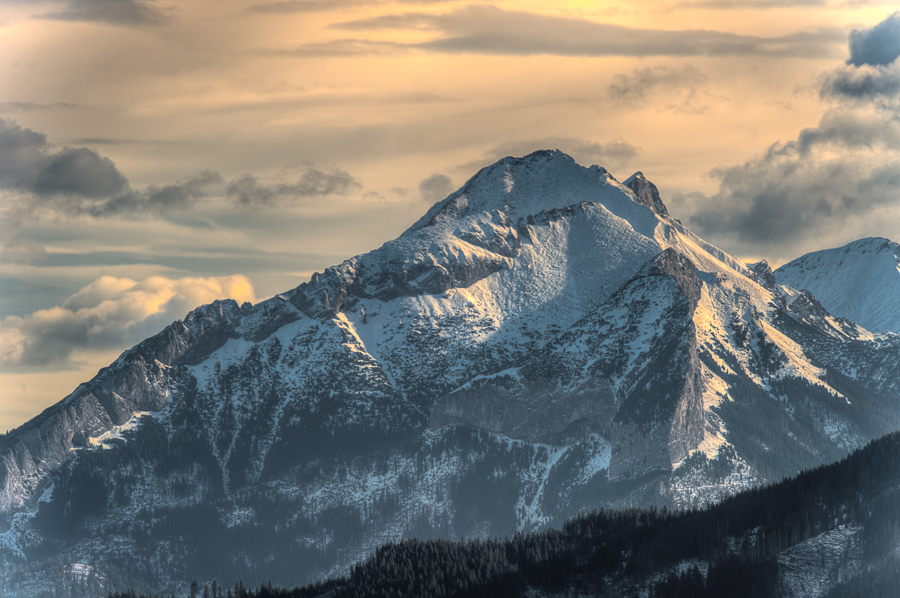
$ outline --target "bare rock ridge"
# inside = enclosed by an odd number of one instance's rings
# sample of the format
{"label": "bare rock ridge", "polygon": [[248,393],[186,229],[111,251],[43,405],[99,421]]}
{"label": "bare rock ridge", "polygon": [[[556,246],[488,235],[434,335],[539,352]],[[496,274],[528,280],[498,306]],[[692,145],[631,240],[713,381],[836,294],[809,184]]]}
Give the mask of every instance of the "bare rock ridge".
{"label": "bare rock ridge", "polygon": [[81,385],[68,397],[9,434],[0,454],[0,514],[11,513],[33,498],[38,490],[46,486],[48,475],[73,458],[75,449],[83,447],[85,438],[95,438],[129,421],[136,413],[160,411],[166,405],[168,397],[183,381],[171,368],[200,361],[232,338],[237,338],[242,314],[250,313],[250,304],[240,309],[235,301],[226,300],[202,306],[193,311],[182,321],[176,321],[161,332],[122,354],[111,366],[103,369],[89,382]]}

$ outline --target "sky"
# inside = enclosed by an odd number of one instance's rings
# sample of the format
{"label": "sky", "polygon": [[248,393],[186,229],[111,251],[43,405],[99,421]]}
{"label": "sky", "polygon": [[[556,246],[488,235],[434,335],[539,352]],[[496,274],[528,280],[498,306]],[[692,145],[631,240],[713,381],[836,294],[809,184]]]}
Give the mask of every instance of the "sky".
{"label": "sky", "polygon": [[14,428],[66,396],[128,348],[200,305],[221,297],[256,303],[308,280],[311,274],[394,238],[484,165],[539,149],[560,148],[584,165],[602,164],[620,181],[639,169],[658,186],[669,211],[705,239],[750,262],[764,258],[775,266],[806,253],[869,236],[900,237],[900,3],[872,0],[691,0],[512,2],[425,0],[0,0],[0,432]]}

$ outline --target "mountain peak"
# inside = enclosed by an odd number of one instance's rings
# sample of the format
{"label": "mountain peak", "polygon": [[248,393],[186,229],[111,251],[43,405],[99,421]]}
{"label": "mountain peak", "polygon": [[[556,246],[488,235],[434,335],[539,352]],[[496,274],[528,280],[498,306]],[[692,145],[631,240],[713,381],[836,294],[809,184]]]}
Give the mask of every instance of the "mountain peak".
{"label": "mountain peak", "polygon": [[513,222],[547,211],[569,207],[584,202],[603,203],[614,195],[627,196],[635,202],[646,206],[663,216],[668,215],[656,187],[640,175],[632,188],[622,185],[604,168],[598,165],[587,167],[579,165],[572,157],[557,149],[534,151],[523,157],[508,156],[482,169],[458,190],[436,204],[415,224],[409,229],[408,233],[445,222],[455,221],[472,214],[501,211]]}
{"label": "mountain peak", "polygon": [[781,266],[775,273],[779,283],[810,291],[832,315],[849,319],[872,331],[887,331],[900,332],[900,311],[896,299],[900,291],[900,245],[883,237],[870,237],[857,240],[840,247],[809,253]]}
{"label": "mountain peak", "polygon": [[900,245],[884,237],[867,237],[851,242],[838,250],[844,253],[874,254],[889,253],[897,253]]}

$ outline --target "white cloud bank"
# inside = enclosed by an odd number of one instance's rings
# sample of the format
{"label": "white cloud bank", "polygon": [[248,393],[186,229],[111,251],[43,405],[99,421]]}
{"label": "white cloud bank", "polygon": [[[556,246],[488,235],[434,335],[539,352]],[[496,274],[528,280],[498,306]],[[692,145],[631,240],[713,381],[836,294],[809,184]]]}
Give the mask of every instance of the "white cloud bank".
{"label": "white cloud bank", "polygon": [[153,275],[141,281],[105,275],[84,287],[64,301],[61,306],[37,311],[25,317],[10,316],[0,323],[0,368],[7,371],[73,367],[83,354],[132,345],[158,332],[172,321],[182,318],[192,309],[216,299],[230,298],[240,302],[256,300],[253,284],[245,275],[172,279]]}

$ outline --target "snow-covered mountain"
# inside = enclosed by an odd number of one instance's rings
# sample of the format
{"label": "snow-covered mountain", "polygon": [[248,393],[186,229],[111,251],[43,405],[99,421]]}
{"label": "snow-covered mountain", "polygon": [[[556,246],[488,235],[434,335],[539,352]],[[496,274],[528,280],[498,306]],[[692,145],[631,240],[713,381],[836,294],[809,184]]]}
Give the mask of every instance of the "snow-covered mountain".
{"label": "snow-covered mountain", "polygon": [[864,238],[841,247],[809,253],[782,266],[775,271],[778,282],[796,289],[808,289],[832,314],[852,320],[872,331],[889,331],[900,333],[900,245],[883,238]]}
{"label": "snow-covered mountain", "polygon": [[257,305],[218,302],[202,307],[130,350],[71,395],[0,441],[0,513],[8,525],[0,536],[5,564],[5,594],[29,596],[88,575],[99,590],[145,583],[159,591],[179,591],[189,578],[297,583],[343,569],[385,542],[408,536],[496,536],[558,523],[586,508],[630,505],[698,506],[756,484],[839,458],[868,440],[900,426],[900,336],[874,333],[828,313],[810,293],[777,286],[766,262],[749,266],[704,241],[669,216],[656,187],[639,173],[620,183],[601,167],[584,168],[560,151],[542,151],[487,166],[394,241],[314,275],[309,282]]}

